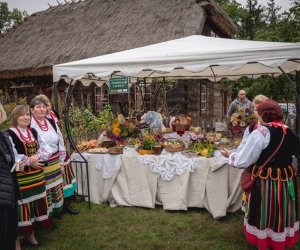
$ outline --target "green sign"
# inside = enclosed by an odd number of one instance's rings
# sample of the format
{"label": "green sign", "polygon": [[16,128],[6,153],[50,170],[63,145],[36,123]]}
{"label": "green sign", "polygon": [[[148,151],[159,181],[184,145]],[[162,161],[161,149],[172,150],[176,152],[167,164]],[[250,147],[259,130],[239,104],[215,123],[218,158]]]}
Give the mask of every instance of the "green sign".
{"label": "green sign", "polygon": [[128,93],[128,77],[112,77],[114,78],[110,78],[109,83],[109,93],[111,94],[124,93]]}

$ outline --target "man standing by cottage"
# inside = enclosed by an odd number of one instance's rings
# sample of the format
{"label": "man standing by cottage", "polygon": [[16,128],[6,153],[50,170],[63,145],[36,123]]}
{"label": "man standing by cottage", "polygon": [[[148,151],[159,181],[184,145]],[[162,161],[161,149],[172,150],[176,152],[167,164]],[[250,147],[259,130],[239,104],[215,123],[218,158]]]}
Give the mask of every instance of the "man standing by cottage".
{"label": "man standing by cottage", "polygon": [[251,102],[246,96],[246,92],[243,90],[239,90],[238,94],[238,98],[235,99],[231,104],[228,111],[228,117],[230,117],[235,113],[239,113],[240,110],[244,110],[242,111],[251,114],[253,113],[253,107]]}

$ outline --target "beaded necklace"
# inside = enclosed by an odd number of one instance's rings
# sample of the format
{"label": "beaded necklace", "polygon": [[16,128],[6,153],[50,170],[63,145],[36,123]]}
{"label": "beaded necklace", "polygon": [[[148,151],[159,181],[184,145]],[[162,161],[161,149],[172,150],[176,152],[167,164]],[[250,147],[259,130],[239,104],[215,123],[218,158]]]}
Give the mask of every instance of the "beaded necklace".
{"label": "beaded necklace", "polygon": [[36,119],[33,115],[33,117],[40,129],[44,131],[48,131],[48,126],[47,122],[45,118],[43,119],[44,123],[43,125],[38,119]]}
{"label": "beaded necklace", "polygon": [[31,134],[29,128],[26,129],[27,133],[27,137],[25,137],[19,129],[18,127],[15,127],[19,135],[19,136],[23,142],[30,143],[32,142]]}

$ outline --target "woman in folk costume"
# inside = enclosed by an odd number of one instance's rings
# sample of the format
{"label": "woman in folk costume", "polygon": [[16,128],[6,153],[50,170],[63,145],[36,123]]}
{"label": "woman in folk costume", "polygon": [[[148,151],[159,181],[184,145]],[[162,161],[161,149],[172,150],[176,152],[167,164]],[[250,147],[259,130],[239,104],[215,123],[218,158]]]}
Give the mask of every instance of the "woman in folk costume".
{"label": "woman in folk costume", "polygon": [[[29,243],[34,246],[38,246],[38,242],[35,237],[34,232],[34,224],[37,223],[40,227],[45,228],[51,224],[48,213],[45,184],[44,165],[38,162],[40,161],[45,161],[50,157],[49,148],[45,141],[37,134],[36,130],[29,128],[30,120],[29,105],[17,105],[12,112],[12,126],[8,131],[10,139],[16,150],[15,153],[15,160],[21,162],[25,165],[24,171],[17,172],[17,178],[21,194],[21,198],[18,202],[19,217],[18,221],[19,233],[24,234]],[[20,249],[20,245],[19,238],[17,238],[16,249]]]}
{"label": "woman in folk costume", "polygon": [[[256,120],[256,121],[248,126],[245,131],[243,135],[242,141],[237,149],[238,152],[244,145],[249,135],[260,126],[259,120]],[[255,96],[252,102],[253,108],[255,112],[257,106],[263,102],[269,99],[269,98],[261,94],[256,96]]]}
{"label": "woman in folk costume", "polygon": [[[250,134],[259,127],[261,126],[261,125],[258,119],[254,122],[255,123],[250,124],[246,129],[243,135],[242,141],[241,142],[236,151],[237,152],[239,152],[244,146]],[[256,111],[256,107],[263,102],[269,99],[269,98],[261,94],[260,94],[256,96],[255,96],[252,102],[253,107],[254,111]],[[248,205],[249,193],[245,192],[243,192],[242,201],[242,210],[246,213],[248,209]],[[253,113],[256,114],[258,113]]]}
{"label": "woman in folk costume", "polygon": [[[64,160],[64,172],[63,176],[64,184],[63,190],[64,188],[64,206],[63,211],[70,214],[74,214],[74,215],[79,213],[79,211],[71,207],[71,201],[77,187],[76,178],[70,163],[70,158],[68,152],[66,152],[66,157]],[[62,132],[63,131],[62,124],[56,112],[53,111],[51,105],[50,99],[45,95],[42,94],[37,96],[38,97],[44,99],[47,104],[47,118],[53,119]]]}
{"label": "woman in folk costume", "polygon": [[223,155],[229,157],[229,163],[235,167],[240,168],[246,168],[255,178],[254,186],[249,195],[248,212],[245,217],[244,222],[244,233],[248,242],[256,246],[260,249],[272,248],[277,250],[295,246],[298,239],[299,230],[298,209],[298,201],[296,171],[292,165],[292,156],[299,148],[299,142],[297,138],[290,129],[283,124],[283,114],[278,104],[271,100],[267,100],[256,107],[261,126],[250,134],[243,148],[238,152],[229,155],[226,150],[222,150]]}
{"label": "woman in folk costume", "polygon": [[[17,233],[18,219],[18,210],[17,201],[20,197],[19,187],[17,181],[16,171],[23,171],[23,165],[19,164],[18,168],[14,170],[15,164],[14,149],[7,133],[0,131],[0,249],[7,250],[15,250],[16,244]],[[0,102],[0,125],[7,119],[7,117],[5,112]]]}
{"label": "woman in folk costume", "polygon": [[32,114],[31,123],[31,127],[35,129],[41,137],[43,137],[48,145],[50,150],[51,156],[45,163],[44,171],[48,206],[48,209],[50,216],[55,215],[59,216],[60,212],[62,211],[64,198],[63,195],[63,165],[66,153],[62,136],[60,130],[52,120],[46,118],[47,110],[47,104],[42,98],[36,97],[30,102],[30,110]]}

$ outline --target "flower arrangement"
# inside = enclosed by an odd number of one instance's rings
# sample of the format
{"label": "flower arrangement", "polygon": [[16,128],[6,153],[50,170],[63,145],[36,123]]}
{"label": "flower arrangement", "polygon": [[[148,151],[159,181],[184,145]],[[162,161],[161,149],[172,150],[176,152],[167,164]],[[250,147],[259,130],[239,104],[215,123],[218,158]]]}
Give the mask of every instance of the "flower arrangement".
{"label": "flower arrangement", "polygon": [[145,150],[152,150],[152,147],[159,144],[159,142],[156,136],[150,132],[148,131],[141,133],[137,140],[137,147],[141,148]]}
{"label": "flower arrangement", "polygon": [[256,119],[255,116],[250,114],[250,110],[248,108],[244,109],[240,108],[237,112],[233,114],[231,118],[231,122],[232,126],[236,126],[239,125],[241,127],[246,127],[250,124]]}
{"label": "flower arrangement", "polygon": [[126,138],[132,137],[136,137],[139,131],[134,122],[127,122],[123,115],[119,115],[112,123],[109,129],[108,133],[108,137],[112,139],[113,140],[121,141],[125,141]]}
{"label": "flower arrangement", "polygon": [[231,128],[231,132],[235,135],[241,136],[248,125],[249,126],[251,123],[255,122],[256,118],[253,114],[250,114],[250,112],[249,108],[243,109],[244,108],[239,108],[236,113],[233,114],[231,118],[230,126]]}
{"label": "flower arrangement", "polygon": [[211,157],[213,154],[215,149],[217,148],[216,145],[213,140],[210,139],[207,134],[202,135],[196,136],[191,138],[190,143],[188,149],[199,153],[202,156],[207,157]]}

